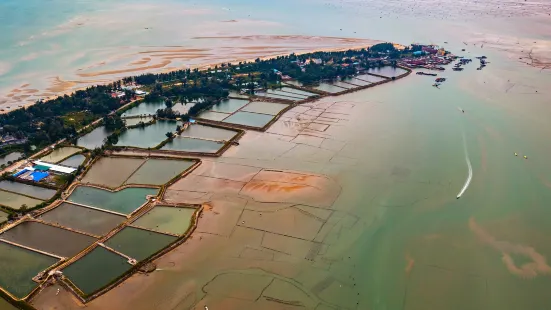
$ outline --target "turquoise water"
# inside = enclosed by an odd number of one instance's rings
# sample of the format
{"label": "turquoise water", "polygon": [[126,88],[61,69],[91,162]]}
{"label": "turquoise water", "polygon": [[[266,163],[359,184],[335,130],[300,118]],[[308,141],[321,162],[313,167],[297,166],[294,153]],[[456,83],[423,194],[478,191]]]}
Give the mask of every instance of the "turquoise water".
{"label": "turquoise water", "polygon": [[158,189],[148,188],[126,188],[117,192],[112,192],[92,187],[78,186],[68,198],[69,201],[94,207],[123,214],[130,214],[145,203],[146,203],[146,196],[151,195],[155,195],[158,193]]}

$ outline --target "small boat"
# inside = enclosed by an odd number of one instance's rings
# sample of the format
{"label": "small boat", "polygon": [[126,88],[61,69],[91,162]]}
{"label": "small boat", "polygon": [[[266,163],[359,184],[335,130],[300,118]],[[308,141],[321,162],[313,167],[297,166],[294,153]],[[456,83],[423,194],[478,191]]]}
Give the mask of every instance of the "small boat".
{"label": "small boat", "polygon": [[524,159],[527,159],[527,157],[528,156],[524,155]]}
{"label": "small boat", "polygon": [[514,155],[517,156],[519,155],[515,152]]}

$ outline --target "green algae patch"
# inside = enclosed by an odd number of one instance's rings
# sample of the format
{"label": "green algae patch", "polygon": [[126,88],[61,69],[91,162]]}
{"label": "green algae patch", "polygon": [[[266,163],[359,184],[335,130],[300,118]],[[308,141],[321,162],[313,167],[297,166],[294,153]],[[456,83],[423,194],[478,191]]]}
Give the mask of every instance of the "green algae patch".
{"label": "green algae patch", "polygon": [[63,274],[86,296],[90,295],[109,285],[132,268],[125,258],[102,247],[98,246],[92,251],[62,270]]}
{"label": "green algae patch", "polygon": [[0,287],[1,287],[17,298],[23,298],[33,291],[39,285],[31,279],[59,261],[56,258],[15,246],[4,242],[0,242]]}
{"label": "green algae patch", "polygon": [[131,224],[135,226],[157,231],[179,235],[183,235],[189,229],[194,213],[197,210],[193,208],[186,208],[162,206],[156,206]]}
{"label": "green algae patch", "polygon": [[125,228],[105,242],[105,245],[113,249],[139,261],[144,260],[160,251],[178,239],[177,237],[167,235],[145,230],[132,227],[125,227]]}
{"label": "green algae patch", "polygon": [[130,214],[147,202],[146,197],[150,195],[154,196],[157,195],[159,190],[155,188],[143,188],[131,187],[115,192],[110,191],[93,187],[83,186],[78,186],[67,199],[72,202],[122,214],[128,215]]}
{"label": "green algae patch", "polygon": [[51,223],[98,236],[103,236],[112,230],[126,220],[126,217],[68,203],[62,203],[57,207],[41,215],[38,219]]}

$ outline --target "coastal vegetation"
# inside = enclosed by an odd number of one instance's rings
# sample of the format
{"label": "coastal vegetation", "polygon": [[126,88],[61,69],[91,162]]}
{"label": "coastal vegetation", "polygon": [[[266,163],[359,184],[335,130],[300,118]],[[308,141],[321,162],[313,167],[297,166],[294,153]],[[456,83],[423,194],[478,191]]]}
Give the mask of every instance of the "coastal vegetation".
{"label": "coastal vegetation", "polygon": [[[228,96],[230,90],[245,91],[252,94],[260,88],[279,87],[283,78],[288,77],[293,78],[305,84],[315,84],[322,80],[342,79],[355,75],[358,69],[382,66],[384,56],[386,61],[395,64],[395,60],[411,53],[409,48],[399,52],[391,43],[381,43],[366,49],[331,52],[317,52],[298,55],[294,54],[269,59],[218,65],[206,70],[188,69],[156,74],[149,73],[123,79],[107,85],[98,85],[50,100],[42,100],[31,106],[0,115],[1,134],[18,137],[24,141],[17,149],[29,155],[36,149],[40,149],[57,141],[77,137],[78,130],[98,119],[102,119],[106,127],[121,132],[124,126],[120,118],[113,112],[136,99],[134,89],[125,85],[141,87],[149,92],[143,98],[149,102],[165,100],[167,107],[157,112],[159,118],[174,119],[180,117],[184,120],[197,115]],[[173,103],[190,103],[196,103],[186,114],[181,115],[171,109]],[[109,141],[112,145],[116,140],[114,135]]]}

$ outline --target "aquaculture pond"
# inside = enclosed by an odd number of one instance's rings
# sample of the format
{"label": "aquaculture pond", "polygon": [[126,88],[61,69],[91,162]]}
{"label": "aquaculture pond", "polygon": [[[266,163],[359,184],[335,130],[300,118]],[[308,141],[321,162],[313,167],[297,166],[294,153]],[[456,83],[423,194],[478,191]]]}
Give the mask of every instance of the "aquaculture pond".
{"label": "aquaculture pond", "polygon": [[0,210],[0,223],[2,223],[6,221],[7,221],[8,217],[8,214]]}
{"label": "aquaculture pond", "polygon": [[86,295],[90,295],[106,286],[132,268],[125,258],[102,247],[99,246],[86,255],[62,270],[63,274]]}
{"label": "aquaculture pond", "polygon": [[166,133],[168,132],[175,133],[177,125],[181,125],[181,122],[160,120],[143,128],[133,128],[127,130],[120,135],[116,146],[123,146],[143,148],[153,148],[157,146],[162,142],[167,139]]}
{"label": "aquaculture pond", "polygon": [[362,74],[364,75],[359,75],[354,78],[359,80],[366,81],[371,83],[382,82],[380,81],[385,81],[386,79],[380,77],[367,74]]}
{"label": "aquaculture pond", "polygon": [[18,247],[4,242],[0,242],[0,286],[13,295],[18,298],[22,298],[28,295],[34,289],[39,285],[31,279],[41,272],[58,262],[58,259],[56,258]]}
{"label": "aquaculture pond", "polygon": [[127,127],[137,125],[141,122],[142,122],[145,124],[149,123],[150,122],[154,119],[152,116],[147,116],[145,117],[139,117],[125,118],[124,121]]}
{"label": "aquaculture pond", "polygon": [[23,154],[19,152],[13,152],[4,156],[0,156],[0,165],[6,165],[9,163],[7,162],[12,162],[17,160],[23,156]]}
{"label": "aquaculture pond", "polygon": [[101,147],[104,143],[105,138],[106,138],[112,133],[109,129],[108,131],[104,126],[100,126],[89,133],[81,137],[77,141],[77,146],[80,146],[90,150]]}
{"label": "aquaculture pond", "polygon": [[198,117],[203,119],[215,121],[222,121],[222,120],[230,115],[229,113],[222,113],[209,111],[205,111],[205,112],[200,113]]}
{"label": "aquaculture pond", "polygon": [[82,164],[83,164],[86,159],[86,158],[84,155],[80,154],[76,154],[59,163],[59,165],[62,165],[76,168]]}
{"label": "aquaculture pond", "polygon": [[357,86],[341,81],[335,81],[331,84],[333,85],[348,89],[351,89],[357,87]]}
{"label": "aquaculture pond", "polygon": [[398,76],[407,72],[407,71],[401,68],[389,66],[383,66],[385,67],[375,68],[369,68],[367,72],[369,73],[381,75],[387,77],[394,77]]}
{"label": "aquaculture pond", "polygon": [[238,110],[249,102],[248,100],[234,99],[225,99],[227,100],[223,100],[219,103],[214,105],[210,110],[216,112],[228,113],[232,113]]}
{"label": "aquaculture pond", "polygon": [[157,231],[179,235],[183,235],[188,229],[190,227],[193,216],[197,209],[193,208],[187,208],[163,206],[156,206],[131,224],[135,226]]}
{"label": "aquaculture pond", "polygon": [[54,224],[66,227],[83,232],[98,236],[103,236],[127,219],[126,217],[114,214],[80,206],[69,203],[62,203],[57,207],[41,215],[38,219]]}
{"label": "aquaculture pond", "polygon": [[5,180],[1,180],[0,183],[0,189],[3,190],[8,191],[42,200],[48,200],[52,198],[56,194],[56,190],[46,188],[22,183]]}
{"label": "aquaculture pond", "polygon": [[149,159],[126,181],[126,184],[162,185],[179,175],[197,162],[189,160],[155,159]]}
{"label": "aquaculture pond", "polygon": [[261,128],[270,122],[274,117],[273,115],[260,114],[247,112],[237,112],[225,119],[224,118],[224,122],[234,124],[243,125]]}
{"label": "aquaculture pond", "polygon": [[171,141],[166,144],[161,148],[162,150],[179,151],[186,152],[209,153],[215,153],[223,147],[225,143],[215,141],[205,140],[193,138],[177,136]]}
{"label": "aquaculture pond", "polygon": [[366,86],[372,84],[371,82],[363,80],[356,78],[346,78],[344,81],[344,82],[352,84],[356,86]]}
{"label": "aquaculture pond", "polygon": [[57,163],[77,153],[82,151],[82,149],[74,147],[61,147],[54,150],[49,154],[40,158],[40,160],[45,162],[52,163]]}
{"label": "aquaculture pond", "polygon": [[308,96],[303,95],[299,94],[286,92],[282,90],[278,89],[268,89],[266,92],[269,94],[278,95],[282,96],[291,97],[294,99],[302,100],[307,98]]}
{"label": "aquaculture pond", "polygon": [[320,85],[314,87],[314,89],[315,89],[328,92],[331,93],[338,93],[346,90],[348,89],[344,88],[330,84],[326,83],[320,83]]}
{"label": "aquaculture pond", "polygon": [[66,257],[72,257],[96,241],[93,237],[52,226],[37,222],[31,221],[27,221],[21,223],[5,232],[0,235],[0,239],[9,241],[44,252],[50,253],[57,256]]}
{"label": "aquaculture pond", "polygon": [[126,227],[105,242],[105,245],[113,249],[139,261],[146,259],[177,240],[178,237],[168,235],[132,227]]}
{"label": "aquaculture pond", "polygon": [[112,188],[116,188],[121,186],[145,161],[145,159],[137,158],[107,157],[102,157],[95,162],[85,175],[82,181],[85,183],[89,183],[101,185]]}
{"label": "aquaculture pond", "polygon": [[317,94],[293,88],[289,87],[283,87],[279,90],[293,94],[296,94],[308,97],[316,96]]}
{"label": "aquaculture pond", "polygon": [[240,111],[255,113],[267,114],[272,115],[276,115],[283,110],[288,107],[290,106],[286,104],[285,104],[269,102],[252,102],[245,107]]}
{"label": "aquaculture pond", "polygon": [[234,137],[239,132],[232,130],[198,124],[192,124],[185,129],[180,135],[184,137],[189,137],[205,139],[216,140],[223,140],[227,141]]}
{"label": "aquaculture pond", "polygon": [[151,188],[142,188],[134,187],[126,188],[117,192],[113,192],[93,187],[83,186],[78,186],[67,199],[72,202],[89,206],[117,213],[127,215],[133,212],[141,206],[146,203],[146,196],[158,194],[159,189]]}
{"label": "aquaculture pond", "polygon": [[165,103],[162,101],[159,102],[143,102],[138,105],[134,107],[129,109],[122,114],[121,117],[127,117],[143,115],[154,115],[158,109],[165,109],[166,107]]}
{"label": "aquaculture pond", "polygon": [[0,190],[0,205],[1,205],[17,210],[21,209],[24,206],[31,208],[43,202],[44,201],[13,193]]}
{"label": "aquaculture pond", "polygon": [[292,101],[297,101],[302,100],[301,98],[297,98],[288,96],[279,95],[271,93],[262,92],[258,92],[254,95],[261,97],[274,99],[278,99]]}

